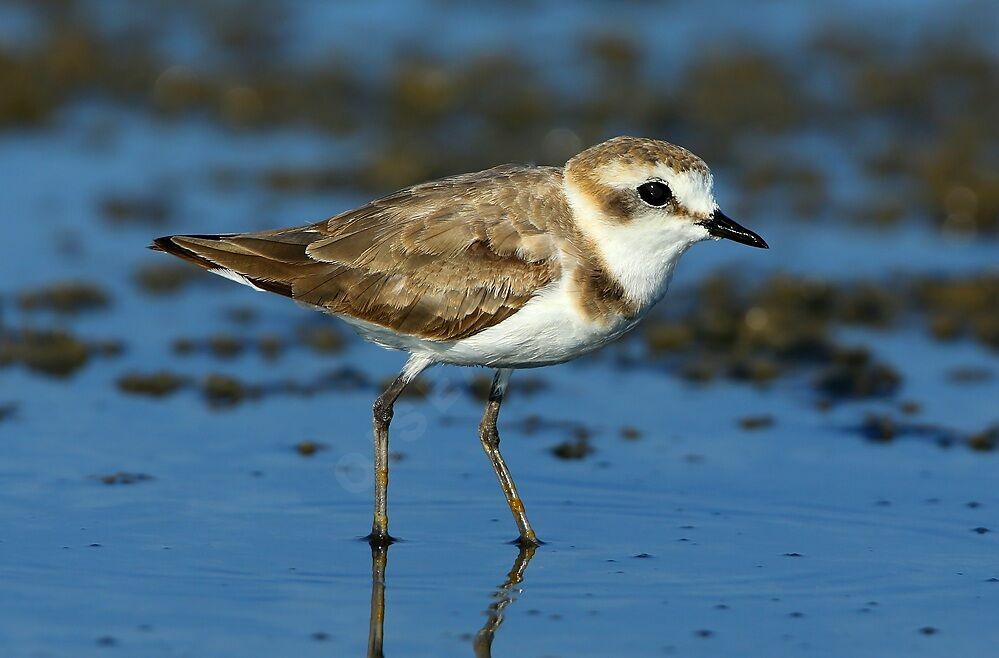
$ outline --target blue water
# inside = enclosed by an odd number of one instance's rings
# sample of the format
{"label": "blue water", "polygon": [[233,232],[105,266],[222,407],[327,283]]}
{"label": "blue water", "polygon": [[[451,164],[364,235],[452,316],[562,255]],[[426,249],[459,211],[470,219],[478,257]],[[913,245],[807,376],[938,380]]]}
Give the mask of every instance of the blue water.
{"label": "blue water", "polygon": [[[172,353],[173,339],[218,334],[293,336],[304,322],[331,322],[278,298],[205,276],[176,295],[148,296],[133,281],[137,266],[168,261],[144,248],[152,236],[174,231],[216,232],[290,225],[328,216],[365,200],[352,193],[280,195],[256,184],[267,167],[329,163],[349,158],[360,145],[298,130],[232,133],[196,116],[164,122],[101,101],[72,105],[45,128],[0,134],[0,327],[65,326],[86,339],[122,339],[121,356],[95,359],[67,380],[51,379],[11,365],[0,370],[0,405],[16,402],[14,416],[0,421],[0,656],[365,655],[372,618],[384,612],[384,653],[396,656],[473,655],[474,637],[501,609],[492,649],[495,656],[957,656],[990,655],[999,640],[999,499],[996,456],[913,436],[875,445],[853,431],[867,411],[895,411],[895,401],[849,403],[818,411],[803,375],[779,379],[766,389],[729,383],[691,386],[659,364],[623,368],[617,356],[641,354],[639,341],[625,341],[587,359],[526,374],[546,384],[538,393],[511,393],[500,419],[503,449],[543,545],[523,567],[522,582],[504,585],[518,558],[514,526],[475,434],[482,406],[463,391],[478,370],[439,367],[427,375],[434,385],[427,398],[399,401],[392,438],[390,509],[393,533],[403,539],[387,552],[384,610],[372,608],[372,554],[360,537],[371,526],[370,409],[377,383],[395,374],[404,359],[348,336],[345,351],[324,356],[294,345],[271,361],[251,349],[232,359]],[[996,242],[951,239],[917,225],[886,232],[833,222],[803,223],[777,208],[753,224],[772,246],[769,253],[721,243],[701,244],[683,259],[674,284],[680,294],[720,268],[761,277],[777,272],[845,279],[907,273],[974,273],[996,267]],[[893,332],[843,331],[844,342],[867,345],[904,375],[899,399],[922,403],[916,421],[972,433],[997,421],[998,378],[957,386],[947,378],[953,367],[999,368],[996,354],[970,342],[938,343],[910,326]],[[304,396],[278,392],[224,410],[208,406],[193,387],[159,400],[125,395],[115,388],[121,374],[168,369],[196,380],[216,371],[256,384],[312,381],[348,365],[366,375],[371,385]],[[95,281],[113,297],[110,308],[66,319],[19,311],[13,299],[21,289],[68,279]],[[435,10],[457,50],[522,33],[519,22],[490,5],[443,2]],[[99,211],[103,197],[121,192],[169,198],[172,218],[165,226],[108,224]],[[304,3],[294,21],[348,35],[379,19],[380,2],[333,14],[327,3]],[[548,34],[598,25],[600,2],[577,14],[557,2],[535,7],[546,19],[523,29],[525,40],[541,47]],[[757,7],[780,44],[818,9],[769,1]],[[558,459],[550,452],[579,426],[590,432],[595,453],[577,462]],[[416,9],[394,2],[389,42],[400,45]],[[667,3],[678,18],[671,29],[690,35],[697,15],[685,5]],[[300,27],[302,56],[321,50],[317,28]],[[95,477],[120,472],[152,476],[134,484],[106,485]],[[739,428],[739,418],[773,414],[774,426],[751,432]],[[229,310],[252,307],[257,319],[246,327],[233,324]],[[721,13],[718,28],[747,31],[745,17]],[[293,447],[305,438],[325,444],[313,457],[302,457]],[[237,174],[231,188],[210,183],[220,168]],[[621,8],[622,21],[654,4],[635,2]],[[897,13],[910,4],[893,1],[880,10]],[[621,438],[625,426],[640,431],[637,441]],[[173,48],[191,50],[181,29]],[[734,201],[720,176],[719,199]],[[533,416],[553,422],[529,432]],[[942,3],[919,3],[931,15]]]}
{"label": "blue water", "polygon": [[[76,277],[99,281],[114,294],[112,308],[63,322],[85,337],[125,339],[123,356],[93,362],[67,381],[46,379],[15,367],[2,370],[2,399],[18,402],[16,416],[0,424],[4,457],[0,471],[0,562],[6,595],[0,601],[0,648],[6,655],[104,653],[111,642],[129,655],[362,654],[367,644],[371,575],[369,547],[355,538],[367,531],[370,512],[369,408],[374,388],[304,397],[275,395],[222,411],[212,409],[191,389],[157,400],[123,396],[114,386],[121,373],[166,368],[197,378],[218,370],[253,382],[308,381],[337,366],[351,365],[378,382],[394,373],[403,359],[353,339],[341,355],[319,356],[298,347],[271,362],[252,352],[231,360],[171,354],[172,339],[234,330],[225,309],[250,305],[259,315],[248,334],[288,333],[311,316],[284,300],[207,280],[174,297],[144,297],[132,282],[133,267],[164,257],[142,249],[155,227],[109,227],[96,216],[97,200],[110,189],[171,190],[179,217],[171,227],[204,232],[283,224],[335,212],[353,201],[333,195],[284,199],[254,189],[221,191],[203,182],[214,166],[235,162],[249,171],[275,159],[302,162],[325,155],[307,135],[285,132],[255,137],[221,134],[195,120],[162,125],[106,107],[69,112],[54,131],[4,139],[0,175],[11,183],[0,202],[10,239],[3,242],[0,272],[8,299],[18,286]],[[976,534],[976,526],[999,530],[995,456],[913,440],[878,447],[849,432],[865,408],[890,408],[890,403],[847,405],[818,413],[792,378],[765,390],[726,384],[695,388],[654,368],[621,370],[612,355],[625,344],[584,361],[538,371],[548,388],[529,396],[512,395],[501,416],[505,452],[545,545],[533,556],[494,640],[495,655],[843,655],[864,647],[880,655],[969,655],[999,638],[991,623],[999,603],[996,533]],[[459,390],[475,371],[451,368],[430,373],[436,387],[426,401],[400,401],[392,447],[405,457],[392,465],[392,531],[406,540],[389,550],[384,651],[397,655],[465,655],[515,557],[514,528],[475,435],[479,405]],[[681,266],[676,286],[688,286],[719,265],[869,276],[901,269],[964,271],[992,263],[993,245],[944,243],[918,230],[895,235],[889,252],[877,232],[800,225],[775,219],[759,227],[774,247],[768,253],[715,244],[699,246]],[[920,420],[971,432],[995,421],[996,382],[948,387],[945,373],[953,366],[995,364],[996,357],[966,342],[942,347],[916,332],[848,335],[898,366],[906,376],[903,396],[925,402]],[[522,422],[532,416],[584,425],[594,434],[595,455],[578,462],[556,460],[548,450],[569,436],[558,426],[527,435]],[[110,146],[95,150],[77,136],[110,119],[119,127]],[[91,477],[120,471],[146,473],[153,481],[107,486]],[[737,428],[738,417],[773,413],[777,425],[754,433]],[[329,444],[313,458],[301,458],[292,447],[303,438]],[[5,322],[46,324],[7,305]],[[56,244],[69,232],[76,255],[62,255]],[[618,437],[625,425],[641,430],[636,442]]]}

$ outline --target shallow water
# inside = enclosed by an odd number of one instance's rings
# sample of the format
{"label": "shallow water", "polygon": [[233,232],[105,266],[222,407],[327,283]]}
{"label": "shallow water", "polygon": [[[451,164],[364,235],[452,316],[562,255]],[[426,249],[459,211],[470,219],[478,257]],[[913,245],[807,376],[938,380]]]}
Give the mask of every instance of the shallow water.
{"label": "shallow water", "polygon": [[[515,530],[474,432],[482,409],[464,390],[474,371],[443,367],[430,373],[434,386],[427,398],[400,401],[394,426],[390,507],[393,533],[404,540],[388,550],[382,610],[368,545],[358,540],[370,523],[369,409],[377,383],[394,374],[403,359],[353,339],[342,353],[321,356],[297,346],[271,361],[252,350],[230,359],[171,353],[171,340],[217,333],[290,335],[302,321],[324,322],[284,301],[206,277],[176,296],[143,295],[131,280],[135,266],[166,258],[143,250],[151,235],[175,229],[207,232],[289,224],[334,213],[358,200],[330,194],[284,199],[247,186],[225,191],[204,182],[215,167],[229,163],[250,171],[275,158],[300,162],[326,155],[308,134],[231,135],[192,120],[161,125],[108,107],[92,106],[66,113],[52,132],[6,137],[0,156],[0,216],[8,218],[0,255],[6,326],[67,326],[86,338],[123,338],[123,355],[94,360],[66,381],[46,378],[14,366],[3,369],[0,402],[16,402],[14,415],[0,422],[0,562],[5,594],[0,601],[0,652],[6,655],[89,655],[115,650],[128,655],[364,655],[371,621],[384,615],[384,652],[393,655],[469,655],[492,639],[494,655],[980,655],[999,640],[993,621],[999,604],[996,456],[912,438],[884,445],[863,441],[854,430],[866,410],[892,409],[892,401],[840,405],[821,413],[794,376],[762,389],[725,383],[691,387],[656,366],[624,368],[615,357],[636,350],[627,342],[580,362],[514,376],[544,381],[541,391],[511,394],[501,417],[503,448],[544,545],[529,557],[508,544]],[[876,276],[899,270],[961,272],[994,264],[994,244],[949,243],[917,230],[894,235],[890,252],[876,232],[790,224],[779,217],[759,228],[774,248],[766,254],[725,245],[699,245],[681,266],[676,285],[682,289],[719,266]],[[902,397],[924,403],[920,421],[971,432],[995,422],[996,380],[955,387],[945,377],[952,366],[996,367],[996,356],[968,343],[940,345],[917,333],[851,334],[900,368],[906,380]],[[310,382],[343,365],[358,369],[369,384],[307,396],[279,392],[226,409],[213,409],[191,388],[160,400],[125,396],[114,385],[121,373],[166,368],[197,379],[217,370],[253,383]],[[25,314],[8,303],[17,289],[69,277],[96,280],[114,296],[111,308],[70,319]],[[124,182],[139,192],[169,189],[181,221],[163,227],[107,225],[96,216],[100,197]],[[590,434],[595,453],[579,461],[556,459],[550,450],[580,428]],[[773,414],[776,424],[752,433],[738,427],[740,417]],[[96,477],[121,472],[152,476],[132,484],[104,484]],[[257,316],[247,328],[233,323],[226,310],[250,306]],[[307,458],[293,448],[303,438],[326,447]],[[110,123],[117,126],[108,139],[85,139]],[[624,426],[638,429],[638,439],[621,438]],[[532,430],[531,417],[554,421]]]}
{"label": "shallow water", "polygon": [[[821,406],[806,368],[760,387],[723,380],[700,386],[685,381],[634,336],[579,362],[517,374],[500,419],[503,449],[544,546],[526,553],[509,543],[516,531],[475,433],[482,406],[468,391],[479,370],[438,367],[427,374],[429,393],[399,401],[392,433],[390,512],[396,544],[374,555],[364,541],[371,515],[370,405],[381,383],[396,374],[404,359],[345,335],[344,347],[321,353],[304,346],[299,330],[339,325],[287,302],[202,274],[174,294],[151,295],[135,283],[138,267],[171,261],[144,248],[156,234],[260,229],[317,220],[367,200],[361,193],[281,193],[261,184],[268,170],[364,161],[379,140],[377,124],[340,138],[302,128],[227,130],[205,117],[158,118],[83,95],[41,128],[0,132],[0,356],[9,330],[63,328],[85,341],[120,340],[121,354],[96,355],[65,380],[0,362],[0,656],[350,655],[443,656],[660,656],[963,656],[990,655],[999,641],[999,530],[996,452],[942,445],[941,436],[965,437],[999,422],[998,354],[969,340],[934,342],[912,317],[885,331],[837,329],[842,344],[866,346],[903,376],[896,397]],[[489,53],[526,55],[549,85],[581,85],[581,36],[626,34],[643,49],[642,72],[657,85],[673,85],[692,54],[758,42],[767,52],[799,53],[822,25],[891,26],[887,47],[957,13],[985,32],[996,19],[986,3],[931,0],[825,4],[770,0],[745,11],[742,3],[568,3],[532,0],[510,10],[491,3],[403,3],[387,0],[347,6],[305,0],[290,4],[283,67],[345,53],[361,73],[388,72],[397,60],[426,52],[448,63]],[[721,243],[696,246],[683,260],[663,310],[689,303],[699,282],[721,270],[740,281],[782,272],[837,281],[996,272],[996,239],[957,239],[913,219],[881,232],[838,221],[803,221],[775,202],[749,223],[771,243],[769,253]],[[195,67],[214,56],[206,23],[181,7],[85,0],[83,13],[102,30],[115,31],[163,12],[152,38],[168,64]],[[757,138],[768,150],[788,141],[824,170],[838,198],[862,204],[865,192],[894,193],[890,185],[866,179],[853,126],[846,133]],[[93,281],[111,297],[110,307],[71,316],[17,308],[22,291],[64,280]],[[26,48],[42,35],[25,4],[0,3],[0,43]],[[124,394],[117,386],[122,375],[165,369],[185,378],[177,393],[155,398]],[[109,221],[101,207],[115,195],[166,201],[166,221]],[[200,385],[213,372],[243,381],[248,397],[230,406],[208,404]],[[861,426],[867,413],[880,413],[917,427],[885,443],[864,439]],[[721,170],[716,188],[723,208],[738,207],[736,172]],[[214,335],[248,343],[226,358],[205,347]],[[558,446],[592,448],[580,459],[557,458]],[[270,335],[285,347],[269,358],[256,342]],[[753,416],[773,419],[751,432],[742,425]],[[177,339],[196,340],[192,354],[177,353]],[[979,374],[960,384],[954,369]],[[905,415],[905,401],[918,402],[918,414]]]}

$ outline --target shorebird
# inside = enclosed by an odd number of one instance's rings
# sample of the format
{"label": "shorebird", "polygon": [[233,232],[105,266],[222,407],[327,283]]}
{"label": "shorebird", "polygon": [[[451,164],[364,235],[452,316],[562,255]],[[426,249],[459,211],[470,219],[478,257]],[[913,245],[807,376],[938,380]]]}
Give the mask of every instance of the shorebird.
{"label": "shorebird", "polygon": [[151,246],[257,290],[277,293],[346,321],[366,340],[410,354],[399,375],[373,403],[375,508],[369,543],[383,546],[393,542],[387,527],[388,434],[394,403],[406,386],[432,364],[494,367],[495,373],[478,434],[518,526],[520,545],[539,544],[500,448],[497,418],[513,370],[563,363],[595,350],[632,329],[665,294],[679,258],[697,241],[723,238],[766,249],[763,238],[724,215],[713,197],[713,177],[704,162],[690,151],[664,141],[619,136],[579,152],[562,167],[506,165],[415,185],[314,224],[283,229],[220,235],[175,235],[157,238]]}

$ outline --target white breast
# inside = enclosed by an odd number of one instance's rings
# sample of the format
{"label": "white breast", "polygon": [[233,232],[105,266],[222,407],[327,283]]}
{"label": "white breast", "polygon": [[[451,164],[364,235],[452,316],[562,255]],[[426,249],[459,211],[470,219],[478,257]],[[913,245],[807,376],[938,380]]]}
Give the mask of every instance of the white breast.
{"label": "white breast", "polygon": [[568,361],[606,344],[629,329],[635,323],[620,319],[609,324],[598,324],[590,321],[582,315],[567,282],[563,280],[547,288],[508,319],[473,336],[457,341],[438,355],[439,359],[450,363],[484,365],[499,367],[535,367]]}

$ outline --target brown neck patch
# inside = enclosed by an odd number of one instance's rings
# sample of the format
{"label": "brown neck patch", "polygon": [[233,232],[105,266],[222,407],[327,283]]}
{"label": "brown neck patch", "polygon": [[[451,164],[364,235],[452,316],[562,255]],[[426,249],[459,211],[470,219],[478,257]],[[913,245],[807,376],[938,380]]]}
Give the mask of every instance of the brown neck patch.
{"label": "brown neck patch", "polygon": [[606,269],[598,255],[594,253],[592,258],[585,261],[573,273],[574,288],[577,292],[576,301],[580,308],[588,319],[607,325],[616,315],[630,320],[638,315],[639,307],[628,298],[622,285]]}
{"label": "brown neck patch", "polygon": [[597,323],[608,324],[618,317],[630,319],[638,315],[640,309],[637,304],[628,298],[622,285],[608,270],[594,242],[580,230],[567,216],[558,226],[561,239],[561,248],[564,255],[565,276],[569,277],[571,294],[577,306],[586,318]]}

